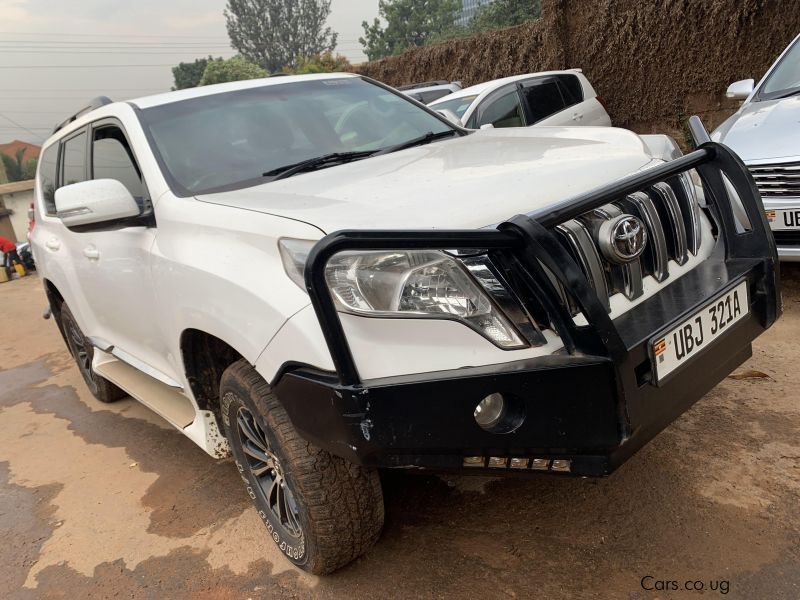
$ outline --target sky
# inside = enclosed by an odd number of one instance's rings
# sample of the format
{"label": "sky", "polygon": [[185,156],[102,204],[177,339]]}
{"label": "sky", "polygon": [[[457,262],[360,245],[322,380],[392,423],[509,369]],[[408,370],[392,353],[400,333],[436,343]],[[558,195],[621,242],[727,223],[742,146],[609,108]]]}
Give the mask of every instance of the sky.
{"label": "sky", "polygon": [[[173,83],[171,66],[208,55],[230,57],[235,53],[229,45],[223,13],[226,0],[0,0],[0,144],[16,139],[41,144],[49,135],[54,125],[67,117],[93,97],[105,95],[114,100],[123,100],[169,90]],[[378,0],[332,0],[328,25],[340,34],[337,51],[356,64],[366,59],[357,40],[362,33],[361,21],[371,21],[378,14]]]}

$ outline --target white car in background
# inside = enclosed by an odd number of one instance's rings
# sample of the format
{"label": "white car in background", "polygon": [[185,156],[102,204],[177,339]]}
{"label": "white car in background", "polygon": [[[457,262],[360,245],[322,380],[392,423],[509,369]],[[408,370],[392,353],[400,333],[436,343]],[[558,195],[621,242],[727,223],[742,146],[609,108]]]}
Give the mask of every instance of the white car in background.
{"label": "white car in background", "polygon": [[600,98],[580,69],[561,70],[514,76],[482,83],[461,90],[429,104],[431,108],[470,129],[477,129],[490,125],[496,128],[538,125],[565,126],[570,125],[611,126],[611,121]]}
{"label": "white car in background", "polygon": [[761,193],[769,224],[775,236],[780,258],[787,261],[800,261],[800,35],[784,51],[756,86],[753,78],[732,83],[725,94],[730,98],[745,100],[739,110],[711,134],[712,139],[730,146],[747,165]]}

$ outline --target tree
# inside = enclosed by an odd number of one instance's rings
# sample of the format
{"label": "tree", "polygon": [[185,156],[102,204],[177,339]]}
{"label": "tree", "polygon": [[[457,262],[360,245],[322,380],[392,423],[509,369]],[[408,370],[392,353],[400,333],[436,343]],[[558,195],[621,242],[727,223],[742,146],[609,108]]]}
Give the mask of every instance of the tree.
{"label": "tree", "polygon": [[16,152],[14,158],[8,155],[0,152],[0,160],[2,162],[8,182],[24,181],[34,178],[38,160],[35,158],[31,158],[26,163],[23,159],[25,152],[25,148],[19,148]]}
{"label": "tree", "polygon": [[329,73],[332,72],[345,72],[350,71],[351,65],[346,57],[338,54],[334,55],[331,51],[309,57],[298,58],[297,65],[294,69],[285,69],[285,72],[295,74]]}
{"label": "tree", "polygon": [[241,55],[271,72],[278,72],[284,67],[294,68],[299,57],[311,56],[335,49],[338,35],[325,25],[330,12],[331,0],[228,0],[227,7],[224,12],[229,36],[232,45]]}
{"label": "tree", "polygon": [[372,24],[363,21],[364,36],[358,39],[369,59],[373,60],[399,53],[408,48],[422,46],[432,36],[441,36],[443,33],[454,29],[456,16],[462,5],[461,0],[379,0],[379,14],[386,23],[384,28],[380,19],[375,18]]}
{"label": "tree", "polygon": [[172,68],[175,84],[172,90],[177,90],[196,87],[200,85],[200,81],[209,62],[214,60],[209,54],[208,58],[200,58],[190,63],[181,62],[177,66]]}
{"label": "tree", "polygon": [[541,5],[540,0],[495,0],[491,3],[480,5],[469,24],[469,28],[475,32],[498,28],[514,26],[532,20],[540,18],[541,14]]}
{"label": "tree", "polygon": [[257,65],[240,56],[235,56],[227,60],[220,58],[209,61],[205,69],[199,84],[201,86],[227,82],[254,79],[265,77],[269,74],[266,71]]}

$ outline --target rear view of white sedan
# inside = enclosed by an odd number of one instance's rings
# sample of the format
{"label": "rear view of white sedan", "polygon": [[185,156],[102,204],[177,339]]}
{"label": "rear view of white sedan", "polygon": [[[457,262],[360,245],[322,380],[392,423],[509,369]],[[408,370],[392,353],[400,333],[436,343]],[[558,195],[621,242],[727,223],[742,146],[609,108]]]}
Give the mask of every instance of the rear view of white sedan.
{"label": "rear view of white sedan", "polygon": [[508,127],[524,127],[534,125],[567,126],[581,125],[594,126],[611,126],[611,121],[602,103],[591,84],[579,69],[572,69],[520,75],[486,82],[460,90],[430,104],[429,107],[468,128],[473,129],[490,126],[497,128]]}

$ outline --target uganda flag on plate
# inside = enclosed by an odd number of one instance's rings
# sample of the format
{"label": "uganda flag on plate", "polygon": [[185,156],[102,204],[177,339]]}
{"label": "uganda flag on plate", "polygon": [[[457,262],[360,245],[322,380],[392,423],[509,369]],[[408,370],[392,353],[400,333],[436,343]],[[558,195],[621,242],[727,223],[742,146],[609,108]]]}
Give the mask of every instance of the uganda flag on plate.
{"label": "uganda flag on plate", "polygon": [[658,358],[659,362],[663,362],[664,359],[663,354],[666,349],[666,339],[662,339],[658,341],[653,345],[654,354]]}

